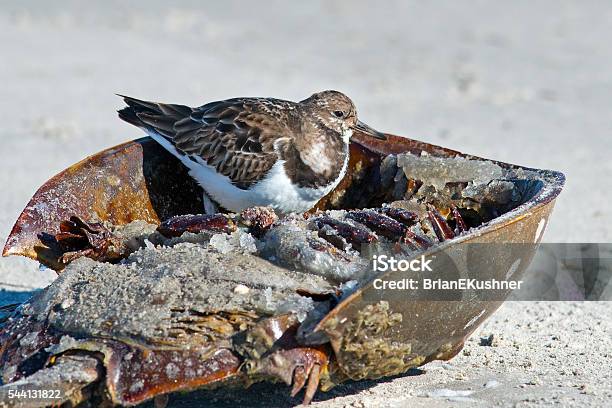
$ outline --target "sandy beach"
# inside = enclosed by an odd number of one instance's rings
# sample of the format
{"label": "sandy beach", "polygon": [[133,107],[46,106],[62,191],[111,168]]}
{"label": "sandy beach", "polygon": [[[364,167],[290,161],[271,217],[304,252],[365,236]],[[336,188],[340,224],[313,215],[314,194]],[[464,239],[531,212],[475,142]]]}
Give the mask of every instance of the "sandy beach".
{"label": "sandy beach", "polygon": [[[353,97],[361,119],[378,129],[500,161],[563,172],[568,179],[543,238],[545,242],[611,242],[610,180],[612,176],[612,51],[607,40],[612,37],[612,9],[603,1],[432,2],[392,1],[381,4],[351,1],[273,2],[132,2],[110,1],[93,5],[81,2],[0,2],[0,79],[3,91],[0,106],[0,239],[4,243],[16,218],[39,186],[56,173],[96,151],[142,136],[138,130],[119,120],[115,111],[123,105],[115,93],[196,106],[206,102],[236,96],[271,96],[298,101],[322,89],[337,89]],[[346,384],[315,398],[314,407],[549,406],[605,406],[612,400],[612,302],[508,302],[474,333],[459,356],[448,362],[435,362],[396,378]],[[300,401],[289,398],[286,386],[257,385],[243,393],[220,391],[171,397],[173,406],[198,406],[205,397],[207,406],[290,406]],[[55,274],[24,258],[1,258],[0,263],[0,304],[23,300],[55,279]]]}

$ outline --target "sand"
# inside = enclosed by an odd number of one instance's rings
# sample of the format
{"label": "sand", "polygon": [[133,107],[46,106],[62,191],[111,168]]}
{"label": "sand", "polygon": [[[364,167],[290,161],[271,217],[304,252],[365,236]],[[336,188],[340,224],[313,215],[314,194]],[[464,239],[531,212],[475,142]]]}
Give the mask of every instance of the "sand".
{"label": "sand", "polygon": [[[136,129],[116,119],[115,110],[122,105],[115,91],[142,98],[196,105],[217,99],[241,95],[266,95],[299,100],[320,89],[338,89],[350,95],[358,106],[361,119],[375,128],[497,160],[563,171],[568,180],[543,239],[549,242],[608,242],[612,239],[609,182],[612,171],[611,153],[612,51],[606,40],[612,36],[612,13],[607,2],[438,2],[394,1],[382,5],[369,2],[306,2],[206,3],[191,1],[173,5],[160,1],[134,2],[109,1],[95,7],[79,2],[56,3],[36,1],[26,3],[0,2],[0,78],[3,92],[0,101],[0,242],[5,240],[16,217],[37,188],[52,175],[89,154],[141,135]],[[420,372],[389,380],[350,384],[319,397],[318,406],[390,406],[551,405],[602,406],[612,397],[610,303],[518,302],[505,304],[468,342],[464,352],[449,363],[431,363]],[[25,259],[0,259],[0,304],[26,298],[31,291],[50,283],[55,274],[39,271],[36,264]],[[271,406],[289,405],[286,387],[258,386],[243,395],[213,394],[214,405],[251,404],[264,392],[271,396]],[[480,338],[493,335],[493,346],[480,346]]]}

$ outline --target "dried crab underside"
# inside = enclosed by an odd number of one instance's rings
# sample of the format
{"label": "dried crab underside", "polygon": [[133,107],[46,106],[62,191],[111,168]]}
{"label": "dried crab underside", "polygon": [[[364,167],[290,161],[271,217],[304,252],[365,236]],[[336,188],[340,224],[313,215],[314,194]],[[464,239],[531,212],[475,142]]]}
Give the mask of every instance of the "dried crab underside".
{"label": "dried crab underside", "polygon": [[[386,157],[378,168],[376,192],[345,190],[341,196],[332,197],[331,205],[341,209],[278,217],[268,208],[249,208],[240,214],[186,215],[168,219],[158,226],[138,220],[122,227],[84,221],[76,216],[62,223],[59,234],[40,234],[47,245],[61,248],[65,268],[56,281],[22,305],[2,323],[0,357],[4,387],[62,388],[63,401],[75,404],[84,402],[131,405],[175,391],[230,384],[244,386],[262,380],[281,381],[292,386],[292,396],[305,389],[304,402],[308,404],[318,389],[325,391],[342,381],[398,374],[431,359],[454,355],[450,349],[433,356],[416,356],[406,344],[396,342],[383,348],[385,336],[403,319],[383,301],[366,306],[349,323],[352,349],[354,364],[337,364],[329,334],[314,328],[341,301],[374,277],[367,254],[378,245],[388,245],[409,257],[478,228],[529,199],[539,180],[527,171],[501,167],[489,161],[399,154]],[[368,187],[370,173],[354,176]]]}

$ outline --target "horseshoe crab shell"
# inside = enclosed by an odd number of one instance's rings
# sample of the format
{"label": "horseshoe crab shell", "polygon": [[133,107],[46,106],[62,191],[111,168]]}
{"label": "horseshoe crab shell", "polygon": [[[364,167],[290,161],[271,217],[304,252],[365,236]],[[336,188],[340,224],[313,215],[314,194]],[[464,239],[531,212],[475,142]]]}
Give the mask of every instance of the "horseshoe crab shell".
{"label": "horseshoe crab shell", "polygon": [[[471,264],[470,276],[483,276],[503,279],[510,273],[518,278],[529,265],[558,195],[564,185],[564,176],[558,172],[533,169],[487,160],[437,146],[393,135],[383,142],[357,134],[351,146],[351,157],[347,175],[337,188],[317,204],[316,211],[377,207],[406,195],[411,183],[410,178],[399,180],[396,173],[388,174],[389,157],[407,153],[417,157],[436,159],[464,159],[472,163],[492,163],[503,171],[530,175],[512,182],[513,195],[499,212],[497,204],[479,207],[479,225],[433,246],[424,248],[419,252],[433,259],[433,266],[445,278],[466,273],[458,265],[463,265],[466,257],[480,261]],[[115,225],[126,225],[138,219],[156,225],[174,216],[202,212],[201,191],[180,163],[149,138],[142,138],[105,150],[74,165],[51,179],[38,190],[19,217],[6,243],[3,254],[27,256],[59,271],[65,266],[57,249],[45,244],[44,234],[57,234],[63,221],[75,215],[89,222],[105,222]],[[346,379],[370,379],[397,374],[435,359],[450,359],[460,351],[466,338],[502,304],[504,298],[481,299],[469,291],[457,291],[449,299],[431,299],[420,295],[402,296],[377,289],[373,277],[362,282],[356,290],[341,299],[321,317],[309,326],[300,325],[302,344],[316,347],[329,345],[333,351],[336,382]],[[132,399],[114,398],[114,403],[136,403],[166,392],[198,386],[240,376],[241,359],[229,352],[207,362],[206,373],[199,382],[188,383],[184,378],[182,387],[171,386],[168,377]],[[131,353],[115,345],[102,350],[98,344],[97,350],[105,354],[107,363],[117,356]],[[399,271],[391,271],[375,276],[389,281],[402,279],[405,275]],[[19,328],[23,333],[43,333],[46,328],[23,323]],[[126,375],[126,369],[115,362],[105,369]],[[113,388],[130,389],[135,380],[126,379],[122,384],[113,383]],[[280,317],[269,317],[269,324],[290,326]],[[104,341],[114,344],[120,339],[112,338]],[[178,361],[191,357],[177,354]],[[215,345],[220,349],[228,351],[226,346]],[[505,245],[475,245],[497,243]],[[528,244],[514,247],[508,244]]]}

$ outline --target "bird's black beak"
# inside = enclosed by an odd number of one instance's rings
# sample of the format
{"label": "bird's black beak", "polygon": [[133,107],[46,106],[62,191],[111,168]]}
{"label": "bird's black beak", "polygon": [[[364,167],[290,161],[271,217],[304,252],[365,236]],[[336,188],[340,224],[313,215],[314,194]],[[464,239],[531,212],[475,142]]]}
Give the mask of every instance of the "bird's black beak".
{"label": "bird's black beak", "polygon": [[380,140],[385,140],[388,138],[385,134],[378,131],[374,129],[362,122],[358,120],[354,128],[355,129],[365,134]]}

